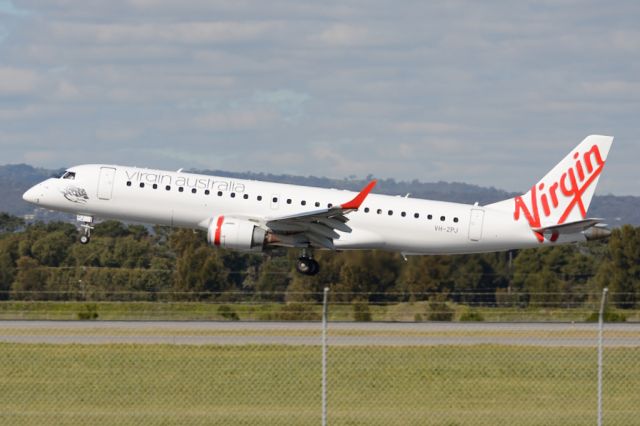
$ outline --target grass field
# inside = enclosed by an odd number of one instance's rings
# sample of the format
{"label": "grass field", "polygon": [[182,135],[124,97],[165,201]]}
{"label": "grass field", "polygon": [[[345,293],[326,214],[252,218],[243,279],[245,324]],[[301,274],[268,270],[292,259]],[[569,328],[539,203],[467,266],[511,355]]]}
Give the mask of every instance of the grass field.
{"label": "grass field", "polygon": [[[70,301],[66,302],[42,301],[0,301],[0,320],[18,319],[35,320],[76,320],[87,314],[96,313],[99,320],[221,320],[230,319],[221,314],[220,307],[224,306],[236,314],[239,320],[316,320],[320,318],[322,307],[317,304],[302,304],[288,305],[281,303],[260,302],[256,303],[232,303],[228,304],[197,302],[86,302]],[[596,309],[585,307],[573,308],[551,308],[541,307],[519,308],[502,308],[481,307],[472,309],[488,322],[513,321],[535,322],[540,321],[551,321],[580,322],[585,321]],[[426,302],[368,305],[372,321],[405,321],[412,322],[419,318],[426,319],[427,307]],[[354,307],[349,304],[330,304],[330,320],[337,321],[354,321]],[[623,314],[628,321],[640,321],[640,310],[611,310]],[[459,320],[462,314],[469,311],[468,307],[460,305],[451,305],[455,312],[453,320]]]}
{"label": "grass field", "polygon": [[[319,347],[282,345],[192,346],[168,345],[58,345],[1,343],[0,348],[0,424],[23,425],[57,424],[62,425],[152,424],[173,425],[315,425],[320,423],[321,404],[321,363]],[[397,347],[330,347],[329,352],[329,425],[593,425],[596,418],[596,353],[593,348],[480,346]],[[640,410],[640,348],[607,348],[605,359],[605,420],[607,424],[636,424]]]}

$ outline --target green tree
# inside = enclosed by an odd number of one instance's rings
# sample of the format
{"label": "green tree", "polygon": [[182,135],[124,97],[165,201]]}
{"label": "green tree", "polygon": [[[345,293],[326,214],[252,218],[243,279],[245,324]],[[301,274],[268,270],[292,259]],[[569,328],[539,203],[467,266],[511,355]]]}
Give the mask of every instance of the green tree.
{"label": "green tree", "polygon": [[10,232],[14,232],[24,227],[25,223],[23,219],[19,217],[11,215],[7,213],[0,213],[0,233]]}
{"label": "green tree", "polygon": [[92,235],[98,237],[113,237],[111,238],[124,237],[130,235],[129,231],[125,225],[122,222],[114,220],[108,220],[103,222],[96,224],[92,232]]}
{"label": "green tree", "polygon": [[408,260],[402,267],[398,281],[396,285],[396,291],[407,294],[411,300],[418,298],[424,299],[427,294],[441,292],[451,288],[451,260],[449,256],[411,256]]}
{"label": "green tree", "polygon": [[284,300],[284,293],[288,287],[291,280],[291,274],[290,270],[291,266],[288,259],[284,257],[275,256],[267,258],[263,261],[255,287],[255,291],[261,298],[264,294],[271,293],[269,294],[278,293],[276,300]]}
{"label": "green tree", "polygon": [[31,252],[34,258],[38,260],[41,265],[51,266],[53,267],[60,266],[66,258],[69,249],[73,242],[73,239],[63,231],[55,231],[46,234],[33,243],[31,248]]}
{"label": "green tree", "polygon": [[8,292],[10,291],[15,275],[15,267],[9,251],[3,251],[0,247],[0,300],[6,300],[9,296]]}
{"label": "green tree", "polygon": [[608,287],[612,295],[612,300],[619,308],[633,308],[637,305],[640,294],[640,228],[635,228],[629,225],[613,230],[608,246],[610,251],[600,266],[594,279],[598,288]]}
{"label": "green tree", "polygon": [[46,289],[47,274],[37,260],[24,256],[17,259],[17,274],[11,290],[15,299],[25,299],[36,300],[46,298],[46,295],[39,293]]}

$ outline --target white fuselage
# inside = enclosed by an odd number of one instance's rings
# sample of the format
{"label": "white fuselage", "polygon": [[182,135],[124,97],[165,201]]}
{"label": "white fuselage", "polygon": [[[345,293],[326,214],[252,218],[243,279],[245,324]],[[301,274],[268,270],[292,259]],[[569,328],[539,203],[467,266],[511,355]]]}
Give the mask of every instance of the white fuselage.
{"label": "white fuselage", "polygon": [[[31,188],[24,196],[25,200],[46,208],[87,216],[206,230],[214,217],[221,215],[243,218],[264,224],[269,219],[311,211],[345,202],[353,198],[356,192],[293,185],[110,165],[83,165],[68,169],[74,178],[51,178]],[[337,231],[341,235],[334,242],[336,249],[381,249],[402,252],[406,254],[444,254],[486,252],[540,246],[549,242],[539,242],[526,220],[515,220],[513,211],[463,204],[416,199],[405,197],[370,194],[359,209],[348,214],[350,233]],[[584,241],[582,234],[576,234],[556,242]]]}

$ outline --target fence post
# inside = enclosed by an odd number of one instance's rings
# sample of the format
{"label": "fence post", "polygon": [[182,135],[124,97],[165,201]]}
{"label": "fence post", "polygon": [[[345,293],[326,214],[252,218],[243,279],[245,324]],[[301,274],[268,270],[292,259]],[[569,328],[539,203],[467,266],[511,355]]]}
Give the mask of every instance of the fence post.
{"label": "fence post", "polygon": [[324,287],[323,303],[322,326],[322,426],[327,426],[327,347],[328,301],[328,297],[329,287]]}
{"label": "fence post", "polygon": [[601,299],[601,304],[599,312],[598,341],[598,389],[597,402],[598,406],[597,410],[598,416],[598,426],[602,426],[603,411],[602,410],[602,398],[603,366],[603,339],[604,317],[604,312],[608,290],[608,288],[604,287]]}

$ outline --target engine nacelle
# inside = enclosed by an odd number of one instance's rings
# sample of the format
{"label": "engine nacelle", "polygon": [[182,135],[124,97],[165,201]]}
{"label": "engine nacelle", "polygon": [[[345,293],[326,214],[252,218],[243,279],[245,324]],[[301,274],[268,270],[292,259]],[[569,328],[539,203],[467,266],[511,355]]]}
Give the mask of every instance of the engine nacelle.
{"label": "engine nacelle", "polygon": [[242,251],[261,251],[264,249],[266,236],[267,234],[266,230],[247,220],[224,216],[219,216],[213,218],[208,230],[207,235],[208,242],[212,245],[219,247]]}

